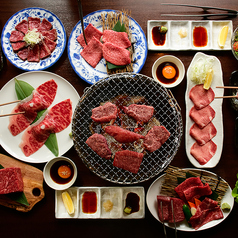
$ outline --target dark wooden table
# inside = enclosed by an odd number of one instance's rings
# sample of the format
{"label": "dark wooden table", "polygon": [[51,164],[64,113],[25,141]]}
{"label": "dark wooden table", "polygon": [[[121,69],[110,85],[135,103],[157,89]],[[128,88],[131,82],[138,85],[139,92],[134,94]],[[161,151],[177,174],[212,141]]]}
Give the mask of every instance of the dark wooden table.
{"label": "dark wooden table", "polygon": [[[163,227],[150,213],[147,206],[145,212],[145,218],[140,220],[109,220],[97,219],[93,220],[67,219],[55,219],[55,191],[50,189],[44,182],[45,198],[39,203],[28,213],[23,213],[1,206],[0,209],[0,237],[11,237],[123,237],[163,237]],[[131,15],[140,25],[146,34],[147,30],[147,21],[153,19],[158,20],[162,19],[171,20],[171,18],[161,17],[161,13],[203,13],[200,9],[178,7],[170,7],[162,6],[160,2],[170,2],[159,0],[113,0],[109,1],[105,0],[82,0],[84,15],[100,9],[110,9],[121,10],[126,9],[131,11]],[[77,0],[59,0],[55,1],[49,0],[13,0],[9,1],[1,1],[0,20],[1,29],[7,21],[15,12],[28,7],[41,7],[49,10],[58,16],[64,25],[68,38],[75,25],[79,20],[79,16],[77,8]],[[216,167],[208,170],[217,173],[229,183],[231,187],[234,187],[238,170],[237,150],[234,143],[235,137],[235,122],[236,114],[232,109],[229,101],[224,99],[223,106],[224,138],[223,150],[220,162]],[[183,232],[178,232],[178,237],[207,237],[211,238],[226,237],[237,237],[237,224],[238,204],[234,204],[234,208],[229,217],[217,226],[205,231],[189,233]],[[72,148],[64,155],[73,159],[77,166],[78,170],[78,177],[75,183],[76,186],[113,186],[114,184],[100,178],[89,171],[78,156],[74,148]],[[65,50],[59,61],[53,66],[47,70],[57,74],[68,80],[75,88],[81,97],[84,89],[90,85],[77,76],[71,66],[67,56],[67,50]],[[149,51],[147,59],[141,73],[150,77],[152,76],[151,69],[154,62],[158,57],[167,54],[175,55],[181,59],[187,69],[196,52],[194,51],[175,51],[157,52]],[[231,51],[210,51],[205,54],[215,55],[221,62],[223,73],[224,85],[228,84],[230,75],[233,71],[238,70],[238,62],[233,56]],[[238,10],[238,2],[233,0],[203,0],[199,1],[191,0],[187,1],[177,0],[176,3],[184,3],[215,6],[234,9]],[[13,66],[9,61],[5,60],[3,69],[0,73],[0,88],[2,88],[9,80],[24,72]],[[171,164],[183,168],[193,167],[186,156],[185,149],[184,135],[183,137],[180,148]],[[186,76],[182,83],[171,91],[174,95],[182,109],[183,123],[185,123],[185,102]],[[137,185],[144,187],[146,192],[151,184],[156,178],[156,177],[148,181]],[[238,17],[235,18],[222,18],[223,20],[228,19],[233,21],[234,30],[238,24]],[[168,237],[174,237],[174,229],[167,229]],[[44,164],[34,164],[38,169],[43,169]],[[0,148],[0,153],[9,154],[2,148]],[[201,16],[188,20],[202,20]],[[177,18],[172,18],[182,20],[188,18]],[[210,20],[215,20],[219,18],[213,18]],[[228,94],[227,90],[224,94]]]}

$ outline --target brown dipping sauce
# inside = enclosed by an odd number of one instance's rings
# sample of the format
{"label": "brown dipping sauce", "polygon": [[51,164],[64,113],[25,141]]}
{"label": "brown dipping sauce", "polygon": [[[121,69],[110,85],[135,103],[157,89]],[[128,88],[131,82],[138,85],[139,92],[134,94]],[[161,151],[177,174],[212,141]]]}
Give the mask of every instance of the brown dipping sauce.
{"label": "brown dipping sauce", "polygon": [[165,43],[166,38],[166,34],[162,33],[160,33],[160,26],[156,26],[152,28],[152,39],[155,45],[159,46],[163,46]]}
{"label": "brown dipping sauce", "polygon": [[82,197],[82,209],[83,213],[92,214],[96,212],[97,210],[97,196],[95,192],[91,191],[87,191],[86,193],[85,191]]}
{"label": "brown dipping sauce", "polygon": [[132,209],[131,212],[131,213],[138,212],[140,208],[139,201],[140,203],[140,197],[135,193],[131,192],[127,194],[126,201],[126,205],[124,206],[129,207]]}
{"label": "brown dipping sauce", "polygon": [[[73,167],[69,162],[64,160],[60,160],[60,161],[55,162],[50,169],[50,175],[53,181],[59,184],[65,184],[71,181],[74,175],[74,171]],[[67,166],[69,167],[71,171],[71,175],[67,178],[63,178],[59,176],[58,171],[59,167],[63,165]]]}
{"label": "brown dipping sauce", "polygon": [[[168,62],[164,62],[160,64],[157,69],[156,72],[157,79],[162,83],[165,84],[171,84],[175,82],[178,78],[179,76],[179,72],[178,68],[174,63]],[[170,79],[165,78],[162,73],[163,68],[168,65],[170,65],[175,68],[176,73],[174,77]]]}
{"label": "brown dipping sauce", "polygon": [[198,26],[194,28],[193,33],[193,43],[195,47],[203,47],[207,45],[208,40],[207,29],[205,27],[201,26]]}

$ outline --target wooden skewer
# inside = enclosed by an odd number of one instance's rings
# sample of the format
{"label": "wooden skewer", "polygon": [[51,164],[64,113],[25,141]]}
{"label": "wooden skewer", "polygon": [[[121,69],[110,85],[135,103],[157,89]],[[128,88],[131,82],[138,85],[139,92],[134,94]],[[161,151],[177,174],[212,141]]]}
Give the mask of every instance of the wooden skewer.
{"label": "wooden skewer", "polygon": [[216,88],[220,88],[229,89],[238,89],[238,86],[216,86]]}
{"label": "wooden skewer", "polygon": [[9,102],[1,104],[0,105],[1,106],[2,106],[14,103],[21,101],[22,100],[17,100],[15,101]]}
{"label": "wooden skewer", "polygon": [[238,96],[237,95],[234,95],[230,96],[225,96],[215,97],[215,99],[224,98],[238,98]]}
{"label": "wooden skewer", "polygon": [[23,114],[26,112],[22,111],[24,112],[20,112],[7,114],[0,115],[0,117],[10,116],[14,115]]}

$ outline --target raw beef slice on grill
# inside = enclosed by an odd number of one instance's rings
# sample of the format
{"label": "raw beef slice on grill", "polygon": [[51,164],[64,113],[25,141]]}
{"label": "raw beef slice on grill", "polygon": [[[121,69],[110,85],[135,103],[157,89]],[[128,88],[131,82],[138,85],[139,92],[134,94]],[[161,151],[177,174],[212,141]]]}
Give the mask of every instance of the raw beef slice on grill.
{"label": "raw beef slice on grill", "polygon": [[222,212],[219,206],[218,207],[218,202],[206,197],[202,202],[197,208],[197,210],[194,216],[191,217],[189,221],[193,228],[196,230],[198,229],[205,224],[213,220],[216,220],[221,219],[224,217]]}
{"label": "raw beef slice on grill", "polygon": [[102,39],[104,43],[109,42],[123,48],[127,48],[131,46],[131,43],[126,32],[117,32],[113,30],[104,30],[103,32]]}
{"label": "raw beef slice on grill", "polygon": [[[88,45],[90,41],[94,36],[97,40],[101,40],[100,39],[103,33],[100,31],[90,23],[89,23],[87,27],[85,29],[85,34],[87,42]],[[77,38],[77,40],[84,49],[86,45],[83,34],[82,32]]]}
{"label": "raw beef slice on grill", "polygon": [[109,101],[102,106],[97,107],[93,109],[92,110],[92,115],[91,117],[93,121],[100,123],[110,122],[112,119],[116,119],[117,117],[117,106]]}
{"label": "raw beef slice on grill", "polygon": [[107,61],[115,65],[127,65],[131,63],[130,54],[130,52],[126,49],[118,46],[111,43],[104,43],[103,46],[103,56],[105,59]]}
{"label": "raw beef slice on grill", "polygon": [[15,192],[23,192],[24,185],[21,172],[21,169],[17,167],[8,167],[10,168],[0,169],[0,194],[7,194]]}
{"label": "raw beef slice on grill", "polygon": [[126,114],[131,117],[137,121],[141,122],[146,123],[150,120],[154,113],[154,107],[145,105],[142,105],[132,104],[127,107],[124,107],[123,109]]}
{"label": "raw beef slice on grill", "polygon": [[176,187],[174,188],[176,189],[174,189],[180,198],[185,202],[187,201],[185,195],[184,196],[184,191],[191,187],[198,186],[203,186],[203,183],[202,183],[200,178],[198,177],[192,177],[188,178],[183,182]]}
{"label": "raw beef slice on grill", "polygon": [[128,150],[122,150],[124,151],[119,151],[115,153],[114,161],[113,162],[113,166],[129,171],[136,174],[138,171],[140,167],[144,154]]}
{"label": "raw beef slice on grill", "polygon": [[192,101],[193,102],[196,109],[201,109],[205,107],[211,103],[214,100],[215,94],[211,87],[207,90],[203,88],[203,84],[198,84],[200,85],[196,85],[190,90],[189,95],[189,97]]}
{"label": "raw beef slice on grill", "polygon": [[128,130],[122,128],[118,126],[106,126],[105,128],[105,132],[111,136],[120,143],[130,143],[140,139],[144,139],[144,136]]}
{"label": "raw beef slice on grill", "polygon": [[199,110],[198,110],[193,106],[190,110],[189,115],[192,120],[197,124],[199,128],[203,128],[204,127],[213,120],[215,116],[215,112],[213,108],[209,105],[205,107]]}
{"label": "raw beef slice on grill", "polygon": [[217,145],[211,140],[210,141],[206,143],[207,144],[201,146],[196,142],[193,144],[190,150],[190,154],[199,162],[199,164],[203,165],[207,163],[215,154],[217,149]]}
{"label": "raw beef slice on grill", "polygon": [[25,111],[25,113],[23,114],[14,115],[9,117],[9,125],[8,127],[12,135],[15,136],[17,135],[27,128],[35,119],[37,115],[37,112],[45,109],[49,107],[52,103],[55,97],[57,89],[57,85],[55,81],[53,79],[44,83],[39,86],[33,91],[32,95],[27,98],[23,100],[13,109],[12,113]]}
{"label": "raw beef slice on grill", "polygon": [[92,66],[94,68],[95,68],[103,56],[102,47],[102,43],[94,37],[93,37],[88,44],[84,48],[80,53],[83,58],[84,58],[86,62]]}
{"label": "raw beef slice on grill", "polygon": [[96,153],[103,158],[108,159],[112,158],[111,157],[111,151],[108,146],[106,138],[102,135],[97,133],[95,133],[86,140],[86,144]]}
{"label": "raw beef slice on grill", "polygon": [[209,124],[201,129],[195,122],[190,129],[189,134],[196,140],[199,145],[203,145],[207,143],[209,141],[214,137],[216,136],[217,132],[217,131],[213,123],[211,121]]}
{"label": "raw beef slice on grill", "polygon": [[[170,223],[172,223],[174,222],[171,205],[171,201],[173,201],[173,205],[175,222],[180,222],[184,220],[185,218],[184,214],[183,209],[184,202],[180,199],[178,198],[174,198],[166,196],[157,196],[157,199],[158,213],[160,221],[166,221]],[[161,203],[162,201],[163,217],[162,219]]]}
{"label": "raw beef slice on grill", "polygon": [[158,149],[166,142],[170,135],[170,132],[163,126],[154,126],[147,134],[145,137],[143,145],[145,146],[146,150],[149,150],[147,151],[152,152]]}
{"label": "raw beef slice on grill", "polygon": [[19,146],[22,150],[25,156],[27,156],[27,157],[31,155],[40,149],[48,138],[51,133],[57,133],[62,131],[70,125],[72,116],[72,103],[70,99],[67,99],[53,106],[43,118],[44,119],[39,119],[38,121],[27,128],[22,137],[22,140]]}

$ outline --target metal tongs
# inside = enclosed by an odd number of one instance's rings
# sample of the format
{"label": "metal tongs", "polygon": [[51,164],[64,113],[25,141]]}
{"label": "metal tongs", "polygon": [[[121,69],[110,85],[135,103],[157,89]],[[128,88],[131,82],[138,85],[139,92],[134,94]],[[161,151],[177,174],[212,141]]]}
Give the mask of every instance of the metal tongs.
{"label": "metal tongs", "polygon": [[84,29],[83,14],[82,6],[81,1],[82,0],[77,0],[78,2],[78,8],[80,17],[82,30],[84,38],[84,39],[87,46],[87,42]]}
{"label": "metal tongs", "polygon": [[221,8],[209,6],[203,6],[193,5],[185,4],[167,3],[161,3],[161,5],[177,6],[192,7],[197,8],[201,8],[206,12],[208,10],[216,10],[225,11],[228,13],[209,13],[197,15],[190,15],[172,14],[161,14],[161,16],[175,16],[182,17],[180,16],[191,17],[203,17],[220,16],[225,16],[236,17],[238,15],[238,11],[230,9]]}

